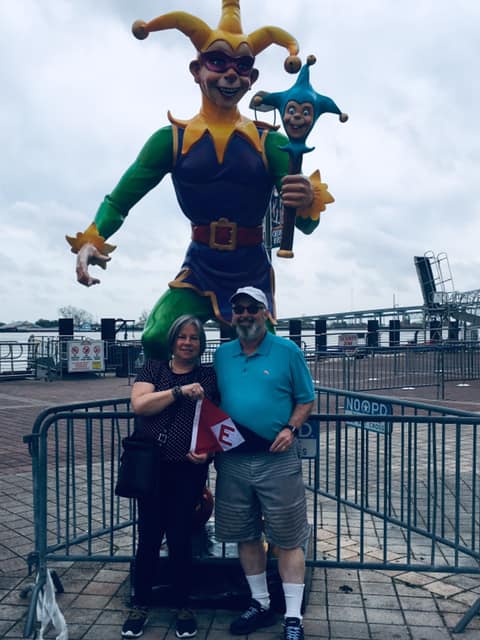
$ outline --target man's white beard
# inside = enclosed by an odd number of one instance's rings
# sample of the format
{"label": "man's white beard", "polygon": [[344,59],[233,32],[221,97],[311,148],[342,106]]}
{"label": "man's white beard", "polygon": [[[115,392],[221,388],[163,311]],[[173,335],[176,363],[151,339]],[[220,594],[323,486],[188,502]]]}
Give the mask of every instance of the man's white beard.
{"label": "man's white beard", "polygon": [[237,324],[236,329],[238,337],[246,341],[252,341],[256,339],[262,335],[263,330],[263,326],[256,322],[251,323],[253,324]]}

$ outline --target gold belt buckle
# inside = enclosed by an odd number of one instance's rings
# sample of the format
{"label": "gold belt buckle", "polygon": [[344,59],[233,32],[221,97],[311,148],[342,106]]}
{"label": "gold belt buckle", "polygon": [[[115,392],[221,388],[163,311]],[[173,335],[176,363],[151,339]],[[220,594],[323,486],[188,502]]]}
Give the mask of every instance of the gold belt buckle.
{"label": "gold belt buckle", "polygon": [[[232,222],[225,218],[221,218],[217,221],[210,223],[210,232],[209,247],[215,249],[222,251],[232,251],[236,249],[237,243],[237,223]],[[226,227],[230,233],[228,240],[224,243],[220,243],[216,241],[216,235],[217,229],[221,229]]]}

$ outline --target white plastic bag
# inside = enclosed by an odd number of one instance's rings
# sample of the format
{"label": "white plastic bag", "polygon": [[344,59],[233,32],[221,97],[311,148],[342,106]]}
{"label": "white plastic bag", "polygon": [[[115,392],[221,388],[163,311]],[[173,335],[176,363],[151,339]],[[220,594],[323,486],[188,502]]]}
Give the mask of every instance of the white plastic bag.
{"label": "white plastic bag", "polygon": [[56,640],[68,640],[68,631],[65,619],[60,609],[56,600],[54,587],[52,578],[49,570],[47,568],[47,573],[46,584],[40,592],[38,597],[36,611],[37,620],[40,622],[41,626],[37,636],[38,640],[44,640],[44,635],[50,622],[57,633]]}

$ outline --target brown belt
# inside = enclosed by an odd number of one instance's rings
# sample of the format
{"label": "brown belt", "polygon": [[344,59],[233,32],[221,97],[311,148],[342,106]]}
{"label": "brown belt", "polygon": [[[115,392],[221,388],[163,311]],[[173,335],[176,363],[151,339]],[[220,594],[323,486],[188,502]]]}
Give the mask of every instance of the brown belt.
{"label": "brown belt", "polygon": [[261,244],[263,240],[263,227],[259,226],[251,228],[241,227],[225,218],[222,218],[207,225],[192,225],[192,240],[207,245],[211,248],[223,251],[232,251],[239,247],[255,246]]}

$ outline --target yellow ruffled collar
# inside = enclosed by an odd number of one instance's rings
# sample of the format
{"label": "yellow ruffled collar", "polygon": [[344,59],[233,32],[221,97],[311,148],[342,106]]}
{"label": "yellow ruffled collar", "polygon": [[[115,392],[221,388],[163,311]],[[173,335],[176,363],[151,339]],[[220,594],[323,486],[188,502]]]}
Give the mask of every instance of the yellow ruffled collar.
{"label": "yellow ruffled collar", "polygon": [[259,134],[255,123],[251,120],[242,116],[236,107],[231,110],[220,109],[204,98],[200,112],[190,120],[183,120],[175,119],[168,111],[168,117],[171,123],[184,128],[184,134],[182,148],[182,155],[186,154],[190,149],[206,132],[210,132],[215,149],[218,162],[222,164],[227,145],[234,133],[238,133],[245,139],[261,154],[262,146]]}

